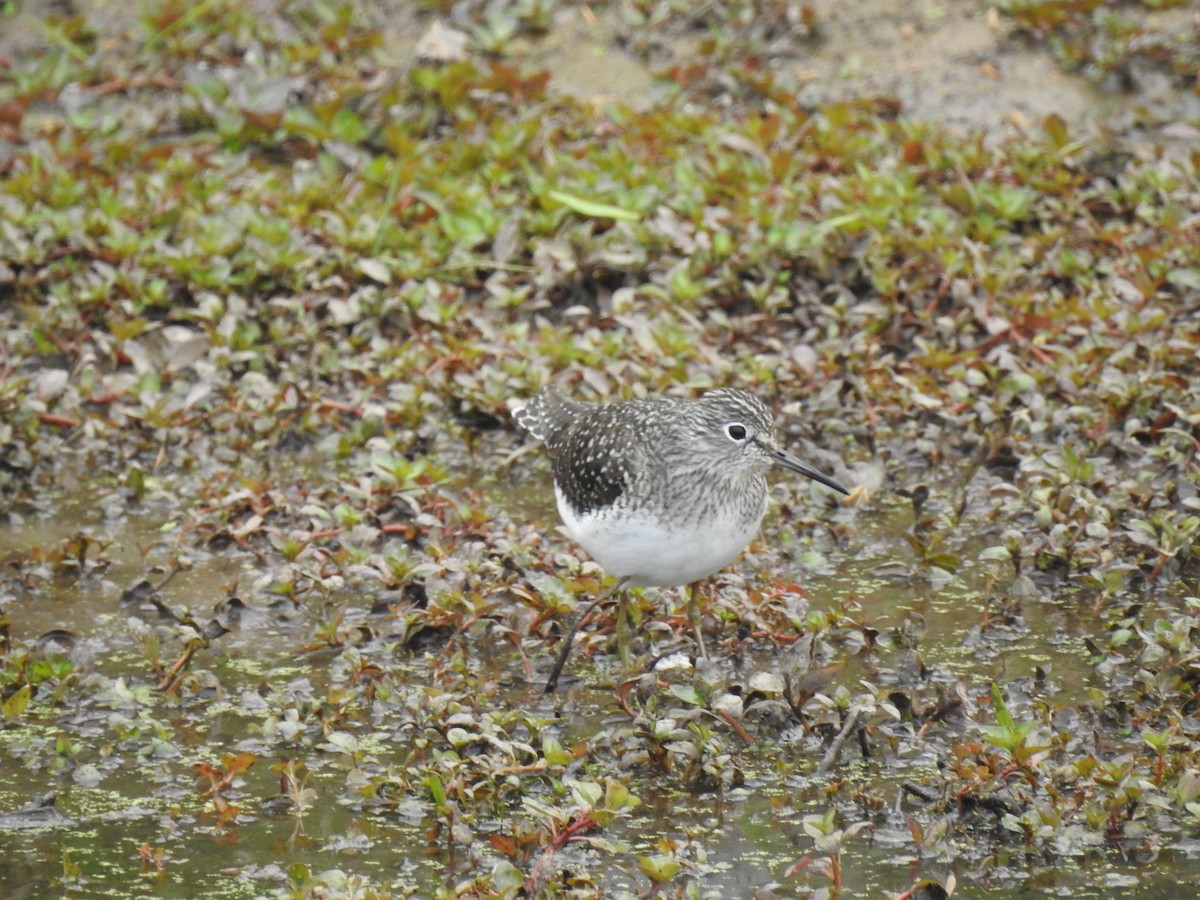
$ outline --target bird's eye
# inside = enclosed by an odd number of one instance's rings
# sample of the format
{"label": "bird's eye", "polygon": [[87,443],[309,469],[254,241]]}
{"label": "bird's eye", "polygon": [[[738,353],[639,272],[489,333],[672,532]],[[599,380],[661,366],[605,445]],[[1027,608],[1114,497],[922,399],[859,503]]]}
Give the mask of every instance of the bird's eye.
{"label": "bird's eye", "polygon": [[733,423],[726,426],[726,432],[730,439],[736,442],[740,442],[745,440],[747,436],[747,430],[745,426],[739,423]]}

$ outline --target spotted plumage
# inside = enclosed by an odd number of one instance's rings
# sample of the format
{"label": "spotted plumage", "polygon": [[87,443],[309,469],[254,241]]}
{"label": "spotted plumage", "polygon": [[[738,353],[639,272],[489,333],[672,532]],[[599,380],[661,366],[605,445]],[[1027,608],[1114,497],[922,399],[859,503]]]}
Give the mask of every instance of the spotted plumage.
{"label": "spotted plumage", "polygon": [[686,585],[725,567],[742,552],[758,528],[767,505],[766,469],[777,463],[845,493],[843,486],[775,446],[770,412],[755,396],[736,389],[713,389],[694,401],[660,397],[599,404],[569,400],[548,387],[513,413],[519,425],[545,444],[551,460],[558,509],[570,535],[610,573],[633,585]]}

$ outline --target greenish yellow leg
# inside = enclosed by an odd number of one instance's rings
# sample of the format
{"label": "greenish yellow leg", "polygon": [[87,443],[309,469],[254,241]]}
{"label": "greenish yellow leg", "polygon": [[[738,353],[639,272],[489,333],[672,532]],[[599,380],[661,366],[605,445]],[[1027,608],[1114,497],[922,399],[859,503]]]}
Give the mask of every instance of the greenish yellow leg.
{"label": "greenish yellow leg", "polygon": [[628,669],[630,665],[630,647],[633,632],[627,594],[620,590],[618,600],[616,632],[618,652],[623,668]]}
{"label": "greenish yellow leg", "polygon": [[698,584],[694,582],[689,587],[689,613],[700,656],[707,660],[708,656],[702,630],[702,618],[701,597]]}

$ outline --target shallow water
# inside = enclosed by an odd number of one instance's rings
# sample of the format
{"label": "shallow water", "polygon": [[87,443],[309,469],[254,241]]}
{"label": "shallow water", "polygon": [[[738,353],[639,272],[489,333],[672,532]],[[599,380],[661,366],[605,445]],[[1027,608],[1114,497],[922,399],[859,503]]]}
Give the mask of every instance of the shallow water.
{"label": "shallow water", "polygon": [[[104,519],[84,491],[57,504],[55,513],[0,528],[0,560],[46,555],[83,531],[108,546],[102,570],[79,579],[61,575],[38,590],[7,598],[11,638],[75,660],[81,675],[108,685],[76,710],[60,709],[39,725],[0,732],[7,749],[0,757],[0,810],[16,811],[42,792],[54,791],[63,820],[54,827],[0,831],[4,863],[0,879],[16,897],[63,890],[97,896],[152,891],[156,896],[193,896],[198,882],[209,896],[253,896],[282,885],[288,865],[302,862],[315,871],[338,868],[422,894],[496,864],[446,840],[425,803],[402,803],[395,814],[346,804],[347,761],[303,742],[288,757],[306,761],[315,799],[303,815],[290,814],[271,767],[283,758],[260,740],[266,703],[318,710],[346,678],[336,653],[312,648],[316,613],[290,604],[252,603],[230,630],[197,653],[194,664],[202,679],[180,700],[155,691],[146,640],[158,633],[163,663],[174,659],[179,625],[151,603],[121,602],[126,588],[157,569],[164,608],[205,622],[235,584],[255,578],[254,556],[234,547],[190,559],[188,570],[166,580],[171,553],[161,530],[165,517],[149,511],[123,519]],[[1200,875],[1191,842],[1163,846],[1150,870],[1142,860],[1106,857],[1102,867],[1080,868],[1044,863],[1002,842],[989,853],[995,834],[962,832],[925,863],[913,854],[902,813],[915,808],[900,785],[932,771],[933,759],[894,759],[878,740],[865,761],[849,748],[832,775],[816,776],[813,737],[796,728],[793,742],[747,750],[743,784],[695,793],[680,788],[676,773],[657,779],[642,766],[624,776],[642,805],[604,830],[604,840],[628,843],[631,853],[613,856],[572,844],[558,853],[558,865],[602,866],[606,891],[636,893],[645,883],[635,857],[671,848],[702,890],[744,896],[755,889],[789,883],[787,868],[814,850],[801,819],[827,810],[831,779],[854,796],[856,785],[893,808],[871,811],[877,827],[845,843],[843,887],[853,897],[894,892],[916,879],[958,873],[958,896],[1110,896],[1165,897]],[[981,684],[1024,682],[1059,708],[1082,701],[1103,686],[1082,639],[1103,626],[1082,595],[1052,598],[1025,584],[1018,614],[1001,609],[1004,590],[973,555],[992,540],[982,535],[961,542],[958,572],[913,572],[902,537],[912,517],[898,508],[873,514],[856,539],[873,554],[832,563],[835,551],[827,547],[804,588],[811,613],[846,606],[877,630],[888,655],[842,654],[831,684],[854,689],[860,678],[903,693],[930,677],[944,684],[965,683],[967,701],[983,710],[989,702]],[[549,716],[567,746],[629,727],[610,691],[585,684],[612,675],[578,650],[568,667],[568,701],[541,698],[539,682],[527,683],[519,654],[475,628],[461,638],[469,669],[502,687],[491,702]],[[259,758],[225,793],[235,813],[218,814],[192,767],[243,750]],[[756,671],[777,672],[788,651],[760,641],[734,661],[717,655],[716,665],[742,684]],[[370,771],[403,764],[405,742],[394,743],[396,722],[382,725],[365,756]],[[764,575],[798,549],[780,540],[759,542],[737,569]],[[400,679],[426,680],[437,655],[399,651],[379,659]],[[346,608],[347,622],[371,621],[359,598],[347,593],[328,601]],[[510,495],[518,521],[547,514],[546,503]],[[535,673],[547,671],[550,653],[527,640]],[[161,871],[137,858],[141,846],[165,851]],[[681,602],[674,592],[646,593],[658,609]],[[486,816],[473,821],[481,838],[504,826]],[[993,591],[988,630],[982,635],[985,584]],[[830,521],[858,521],[861,514],[840,509]],[[987,876],[974,888],[969,874],[982,865]],[[484,493],[492,499],[505,495],[494,482]],[[138,729],[159,733],[157,738],[128,737]]]}

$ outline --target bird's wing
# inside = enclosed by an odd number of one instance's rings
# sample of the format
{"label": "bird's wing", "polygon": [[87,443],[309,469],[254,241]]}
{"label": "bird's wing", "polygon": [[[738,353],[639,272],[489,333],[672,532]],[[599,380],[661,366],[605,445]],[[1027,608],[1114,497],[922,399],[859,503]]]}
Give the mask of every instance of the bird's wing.
{"label": "bird's wing", "polygon": [[555,432],[570,426],[592,405],[565,397],[552,388],[545,387],[527,403],[512,410],[513,418],[519,426],[537,439],[547,443]]}
{"label": "bird's wing", "polygon": [[586,416],[575,415],[568,424],[552,432],[546,443],[551,456],[555,483],[579,516],[613,505],[625,492],[636,476],[636,470],[640,463],[641,449],[636,430],[614,407],[600,407]]}

